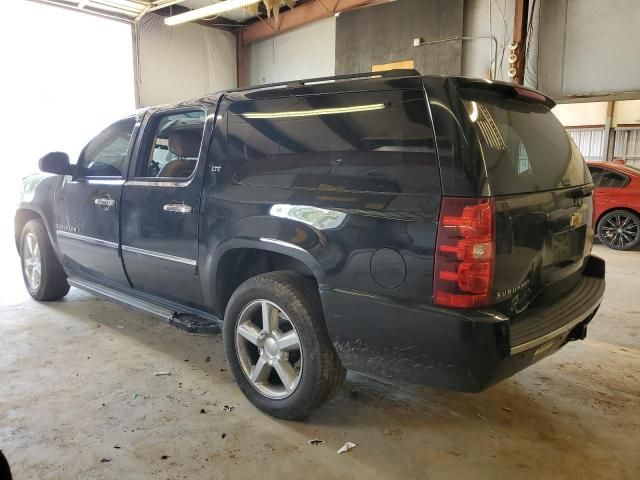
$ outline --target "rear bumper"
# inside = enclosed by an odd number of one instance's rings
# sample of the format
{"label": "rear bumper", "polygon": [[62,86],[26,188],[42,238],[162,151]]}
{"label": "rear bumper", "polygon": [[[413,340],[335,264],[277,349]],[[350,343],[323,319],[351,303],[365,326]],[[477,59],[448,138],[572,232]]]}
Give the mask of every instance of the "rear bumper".
{"label": "rear bumper", "polygon": [[556,351],[569,341],[584,338],[587,325],[595,314],[601,302],[605,287],[603,260],[590,256],[581,279],[572,291],[560,301],[546,307],[528,311],[517,318],[511,319],[492,311],[447,310],[429,305],[402,304],[389,299],[345,290],[321,289],[321,293],[329,334],[345,367],[366,373],[399,380],[462,391],[477,392],[521,370]]}

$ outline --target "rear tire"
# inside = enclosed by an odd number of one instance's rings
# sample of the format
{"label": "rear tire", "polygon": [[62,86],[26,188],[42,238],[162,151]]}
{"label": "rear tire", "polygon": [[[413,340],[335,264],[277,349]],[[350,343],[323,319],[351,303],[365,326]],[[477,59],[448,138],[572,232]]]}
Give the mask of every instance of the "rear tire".
{"label": "rear tire", "polygon": [[[250,402],[259,409],[274,417],[290,420],[303,419],[335,395],[344,381],[346,373],[330,340],[325,324],[317,286],[302,276],[291,272],[277,271],[253,277],[241,284],[231,297],[225,313],[224,336],[226,356],[232,373],[241,390]],[[265,316],[269,320],[263,323]]]}
{"label": "rear tire", "polygon": [[57,300],[65,296],[71,288],[67,282],[67,276],[56,256],[48,236],[46,228],[41,220],[36,219],[28,221],[23,229],[20,242],[20,252],[22,272],[25,285],[30,295],[35,299],[41,301]]}
{"label": "rear tire", "polygon": [[604,215],[598,223],[598,236],[601,242],[610,248],[617,250],[631,250],[640,244],[640,218],[631,211],[618,209],[610,212]]}

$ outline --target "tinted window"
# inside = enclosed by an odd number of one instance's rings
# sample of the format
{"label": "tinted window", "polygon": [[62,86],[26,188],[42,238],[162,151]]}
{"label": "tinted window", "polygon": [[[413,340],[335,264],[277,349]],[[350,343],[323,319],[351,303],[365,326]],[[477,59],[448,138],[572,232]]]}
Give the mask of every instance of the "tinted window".
{"label": "tinted window", "polygon": [[407,91],[325,95],[233,103],[228,112],[228,139],[227,150],[235,180],[245,184],[348,191],[363,191],[397,193],[418,193],[438,191],[440,185],[430,123],[423,93]]}
{"label": "tinted window", "polygon": [[594,186],[598,186],[602,177],[604,173],[603,169],[602,169],[598,167],[588,166],[589,170],[593,180]]}
{"label": "tinted window", "polygon": [[621,188],[625,186],[627,182],[626,177],[620,174],[608,171],[603,175],[598,187],[611,188]]}
{"label": "tinted window", "polygon": [[147,150],[140,158],[144,159],[139,166],[138,177],[173,178],[188,178],[195,169],[201,146],[204,126],[205,114],[201,109],[196,111],[158,114],[152,118],[148,127],[146,127],[148,137]]}
{"label": "tinted window", "polygon": [[79,173],[84,176],[96,176],[103,177],[105,176],[122,177],[124,170],[127,154],[131,137],[135,124],[135,118],[131,117],[117,122],[110,126],[99,134],[86,146],[81,154],[78,164]]}
{"label": "tinted window", "polygon": [[468,114],[480,141],[493,194],[499,195],[549,190],[580,185],[590,182],[590,176],[581,155],[554,114],[545,106],[506,98],[496,94],[475,94],[467,90],[463,95]]}

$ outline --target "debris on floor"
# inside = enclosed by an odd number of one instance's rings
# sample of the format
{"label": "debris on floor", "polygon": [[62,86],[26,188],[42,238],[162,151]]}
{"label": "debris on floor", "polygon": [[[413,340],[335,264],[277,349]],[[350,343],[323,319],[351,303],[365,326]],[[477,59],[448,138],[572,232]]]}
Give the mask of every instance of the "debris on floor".
{"label": "debris on floor", "polygon": [[203,407],[201,410],[200,408],[200,413],[202,414],[206,414],[207,412]]}
{"label": "debris on floor", "polygon": [[167,376],[171,375],[171,372],[167,371],[157,371],[159,372],[154,372],[153,376]]}
{"label": "debris on floor", "polygon": [[222,408],[223,411],[227,412],[231,412],[235,407],[228,405],[225,404]]}
{"label": "debris on floor", "polygon": [[355,443],[350,442],[346,442],[337,452],[339,454],[341,454],[347,452],[351,450],[357,446]]}
{"label": "debris on floor", "polygon": [[111,462],[111,458],[103,458],[99,461],[102,463],[107,463]]}
{"label": "debris on floor", "polygon": [[221,436],[222,440],[223,439],[226,437],[226,433],[222,433]]}
{"label": "debris on floor", "polygon": [[310,445],[317,446],[325,443],[325,441],[320,439],[311,439],[313,440],[309,440],[308,443]]}
{"label": "debris on floor", "polygon": [[503,406],[502,409],[508,412],[512,412],[512,410],[510,408],[506,407]]}
{"label": "debris on floor", "polygon": [[114,445],[114,447],[112,448],[117,449],[121,449],[121,446],[119,445]]}
{"label": "debris on floor", "polygon": [[404,436],[404,433],[402,429],[398,428],[388,428],[384,429],[383,434],[387,437],[400,437]]}
{"label": "debris on floor", "polygon": [[169,456],[167,455],[162,455],[160,458],[161,460],[165,460],[169,458]]}
{"label": "debris on floor", "polygon": [[207,356],[204,361],[208,363],[209,361],[210,363],[211,358],[210,356]]}

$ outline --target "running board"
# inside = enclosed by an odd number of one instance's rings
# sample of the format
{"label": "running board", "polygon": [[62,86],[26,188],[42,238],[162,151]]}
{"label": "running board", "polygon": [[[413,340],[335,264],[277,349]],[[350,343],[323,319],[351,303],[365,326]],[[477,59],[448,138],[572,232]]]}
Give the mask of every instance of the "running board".
{"label": "running board", "polygon": [[182,330],[192,333],[211,334],[217,334],[221,332],[219,323],[213,319],[209,319],[186,312],[181,312],[162,306],[150,301],[101,285],[83,279],[75,278],[68,278],[68,284],[98,296],[132,308],[145,313],[151,314],[158,317]]}

